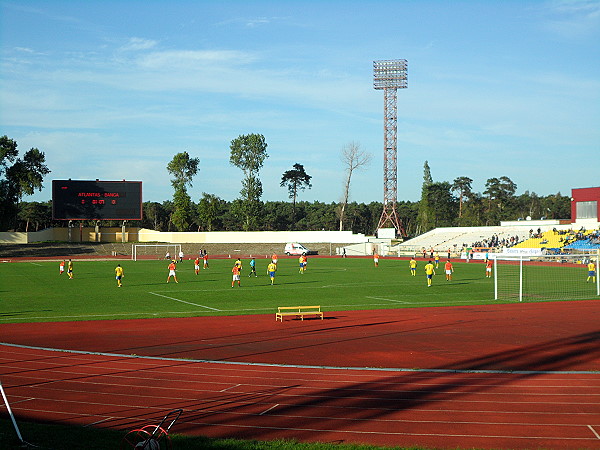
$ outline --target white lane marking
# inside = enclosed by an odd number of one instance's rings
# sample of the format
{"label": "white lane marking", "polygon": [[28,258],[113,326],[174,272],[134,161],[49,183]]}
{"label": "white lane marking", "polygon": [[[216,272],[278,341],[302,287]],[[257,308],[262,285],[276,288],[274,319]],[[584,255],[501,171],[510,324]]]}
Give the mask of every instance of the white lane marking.
{"label": "white lane marking", "polygon": [[280,405],[278,404],[276,404],[271,407],[260,413],[259,415],[262,415],[272,410],[278,406]]}
{"label": "white lane marking", "polygon": [[220,392],[224,392],[230,389],[233,389],[239,386],[241,386],[241,384],[236,384],[236,385],[225,388],[219,391]]}

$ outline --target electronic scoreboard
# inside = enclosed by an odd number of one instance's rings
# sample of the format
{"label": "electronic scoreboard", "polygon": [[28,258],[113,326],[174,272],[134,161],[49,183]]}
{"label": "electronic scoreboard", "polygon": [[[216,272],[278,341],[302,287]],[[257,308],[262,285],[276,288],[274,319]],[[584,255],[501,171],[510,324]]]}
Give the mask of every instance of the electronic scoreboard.
{"label": "electronic scoreboard", "polygon": [[54,220],[142,220],[142,181],[112,181],[52,180],[52,212]]}

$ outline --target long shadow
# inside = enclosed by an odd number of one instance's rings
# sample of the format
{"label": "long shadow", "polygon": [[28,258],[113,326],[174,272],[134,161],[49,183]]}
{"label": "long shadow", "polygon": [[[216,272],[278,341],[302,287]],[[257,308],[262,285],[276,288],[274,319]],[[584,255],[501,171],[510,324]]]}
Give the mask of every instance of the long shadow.
{"label": "long shadow", "polygon": [[[574,364],[584,361],[597,361],[600,357],[600,332],[591,332],[502,352],[493,352],[482,357],[464,360],[448,366],[443,366],[419,373],[415,381],[415,373],[404,373],[385,376],[371,381],[354,383],[330,389],[317,389],[297,395],[289,394],[269,399],[269,403],[278,405],[264,417],[271,425],[277,421],[292,429],[293,437],[300,440],[314,438],[315,429],[321,428],[325,419],[327,429],[344,429],[354,425],[353,420],[367,421],[377,419],[381,420],[398,412],[426,406],[430,409],[437,405],[443,411],[445,402],[452,401],[524,380],[544,376],[543,368],[551,368],[555,371],[568,371]],[[501,377],[493,371],[477,372],[477,383],[473,384],[473,371],[493,365],[501,365],[514,359],[527,364],[531,370],[516,371]],[[247,439],[265,439],[269,433],[261,427],[235,429],[236,437]],[[213,411],[218,424],[234,426],[240,422],[240,418],[226,415],[219,416],[219,411]],[[356,419],[330,416],[338,407],[352,415],[352,411],[356,412]],[[184,428],[194,430],[194,424],[190,423]],[[554,352],[551,356],[543,353],[549,349]],[[186,421],[193,421],[193,415],[186,416]],[[563,406],[556,405],[558,414]],[[468,436],[468,424],[463,431]],[[435,373],[436,369],[447,373]]]}

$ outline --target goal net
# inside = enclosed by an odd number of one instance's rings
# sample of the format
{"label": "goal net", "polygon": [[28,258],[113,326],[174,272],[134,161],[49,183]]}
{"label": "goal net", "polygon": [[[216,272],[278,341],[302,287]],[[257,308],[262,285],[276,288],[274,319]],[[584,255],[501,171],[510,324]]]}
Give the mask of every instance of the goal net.
{"label": "goal net", "polygon": [[132,260],[136,261],[139,259],[166,259],[168,254],[170,259],[176,259],[181,249],[181,244],[132,244]]}
{"label": "goal net", "polygon": [[[598,276],[599,254],[585,254],[530,256],[517,256],[511,257],[499,255],[495,260],[494,281],[496,300],[534,301],[589,299],[597,298],[600,294],[600,280]],[[588,277],[590,262],[594,265],[596,278]]]}

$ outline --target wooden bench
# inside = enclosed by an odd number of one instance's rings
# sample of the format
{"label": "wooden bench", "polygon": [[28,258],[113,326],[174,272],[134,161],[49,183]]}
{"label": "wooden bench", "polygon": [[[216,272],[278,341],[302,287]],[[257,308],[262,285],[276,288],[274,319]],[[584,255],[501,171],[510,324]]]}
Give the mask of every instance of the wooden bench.
{"label": "wooden bench", "polygon": [[279,320],[283,321],[283,316],[299,316],[303,321],[305,315],[311,315],[320,316],[321,320],[323,320],[323,313],[320,308],[320,306],[295,306],[291,307],[278,307],[278,311],[276,314],[276,321]]}

